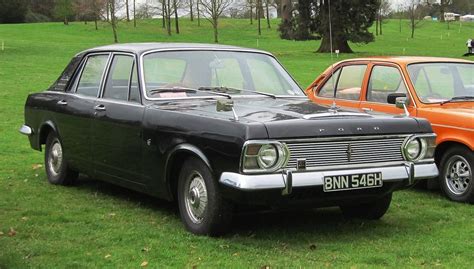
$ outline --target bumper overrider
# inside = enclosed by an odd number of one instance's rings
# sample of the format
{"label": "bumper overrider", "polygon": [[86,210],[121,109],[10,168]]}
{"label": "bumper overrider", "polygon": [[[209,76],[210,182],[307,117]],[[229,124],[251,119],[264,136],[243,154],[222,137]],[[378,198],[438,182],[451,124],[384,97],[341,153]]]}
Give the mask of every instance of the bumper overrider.
{"label": "bumper overrider", "polygon": [[[400,146],[400,161],[354,164],[335,166],[324,166],[324,162],[319,166],[314,167],[299,166],[295,169],[287,166],[291,153],[286,144],[278,141],[249,141],[244,145],[239,172],[224,172],[220,175],[219,182],[233,192],[254,192],[279,191],[281,196],[291,195],[293,188],[317,190],[321,193],[337,192],[342,193],[364,192],[391,191],[412,186],[419,180],[433,178],[438,176],[438,170],[433,159],[436,135],[430,134],[402,135],[403,140]],[[334,177],[337,183],[344,183],[351,187],[334,189],[327,184],[332,184]],[[376,180],[377,184],[358,184],[359,177],[366,177],[372,181]],[[349,141],[348,146],[349,160],[351,151],[351,144]],[[328,156],[335,154],[330,152]],[[334,143],[342,143],[338,141]]]}

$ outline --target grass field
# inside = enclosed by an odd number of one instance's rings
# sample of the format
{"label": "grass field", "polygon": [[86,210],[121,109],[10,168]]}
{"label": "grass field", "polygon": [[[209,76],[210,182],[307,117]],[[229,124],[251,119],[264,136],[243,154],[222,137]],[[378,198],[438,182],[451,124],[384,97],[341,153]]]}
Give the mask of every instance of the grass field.
{"label": "grass field", "polygon": [[[111,43],[112,34],[107,24],[103,24],[97,32],[92,24],[74,23],[66,27],[60,23],[0,25],[0,42],[4,41],[5,49],[0,54],[0,268],[22,268],[29,267],[52,268],[138,268],[146,262],[148,268],[178,267],[260,268],[268,265],[273,268],[324,267],[366,268],[377,267],[474,268],[474,206],[450,202],[439,193],[415,190],[397,192],[387,215],[379,221],[344,220],[338,210],[331,209],[237,215],[231,233],[221,238],[198,237],[184,231],[175,205],[91,179],[83,178],[73,187],[49,186],[42,166],[43,154],[30,149],[26,137],[20,136],[17,130],[23,122],[23,106],[27,94],[43,90],[53,82],[73,55],[86,48]],[[397,21],[389,21],[384,26],[384,35],[377,37],[376,42],[366,45],[351,45],[356,54],[340,55],[340,58],[374,55],[419,55],[459,57],[465,52],[465,41],[474,35],[474,24],[451,24],[451,31],[442,23],[426,22],[415,32],[415,39],[409,38],[408,22],[403,22],[402,34]],[[261,37],[257,36],[255,26],[249,26],[247,20],[221,20],[220,43],[259,48],[274,53],[304,88],[316,75],[332,63],[329,54],[315,54],[319,41],[298,42],[280,40],[276,31],[278,21],[273,21],[272,30],[264,29]],[[182,21],[180,35],[166,36],[160,21],[140,21],[136,30],[131,24],[119,24],[119,42],[165,41],[188,42],[212,42],[212,32],[208,23],[198,28],[195,22]]]}

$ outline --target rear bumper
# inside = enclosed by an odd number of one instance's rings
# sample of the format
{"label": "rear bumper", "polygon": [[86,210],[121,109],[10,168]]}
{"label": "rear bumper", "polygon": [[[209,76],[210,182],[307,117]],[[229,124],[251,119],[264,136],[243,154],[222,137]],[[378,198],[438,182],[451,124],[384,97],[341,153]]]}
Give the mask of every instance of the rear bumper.
{"label": "rear bumper", "polygon": [[323,180],[325,176],[331,176],[366,173],[381,172],[383,183],[390,182],[397,182],[404,181],[406,186],[410,186],[418,180],[432,178],[438,176],[438,169],[434,163],[422,164],[412,164],[408,163],[403,165],[384,167],[380,167],[365,169],[354,169],[327,171],[293,172],[291,176],[293,178],[289,183],[287,174],[270,174],[246,175],[237,173],[227,172],[222,173],[219,182],[226,186],[237,190],[246,191],[251,191],[275,189],[283,189],[288,188],[288,184],[291,183],[290,189],[293,187],[323,187]]}

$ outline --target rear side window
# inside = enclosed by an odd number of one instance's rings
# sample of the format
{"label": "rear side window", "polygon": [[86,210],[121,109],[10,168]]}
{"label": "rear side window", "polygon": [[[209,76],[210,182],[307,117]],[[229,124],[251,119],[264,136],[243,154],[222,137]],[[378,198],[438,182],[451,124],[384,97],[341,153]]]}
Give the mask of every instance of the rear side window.
{"label": "rear side window", "polygon": [[351,100],[359,100],[363,80],[367,66],[368,65],[352,65],[350,66],[346,66],[342,68],[338,81],[337,80],[336,98]]}
{"label": "rear side window", "polygon": [[101,82],[105,67],[107,63],[109,55],[92,55],[94,56],[89,56],[82,72],[77,88],[76,93],[88,96],[97,96],[99,91]]}
{"label": "rear side window", "polygon": [[334,95],[335,84],[337,83],[337,80],[341,69],[339,69],[334,72],[334,73],[326,82],[317,95],[323,97],[332,98]]}

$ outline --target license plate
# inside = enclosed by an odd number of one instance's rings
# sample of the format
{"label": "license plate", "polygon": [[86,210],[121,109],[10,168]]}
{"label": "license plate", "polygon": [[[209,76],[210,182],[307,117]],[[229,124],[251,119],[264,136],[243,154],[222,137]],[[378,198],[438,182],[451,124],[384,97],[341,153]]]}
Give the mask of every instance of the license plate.
{"label": "license plate", "polygon": [[383,183],[382,178],[382,172],[375,172],[373,173],[366,173],[345,175],[325,176],[323,188],[324,192],[338,191],[360,189],[382,187]]}

